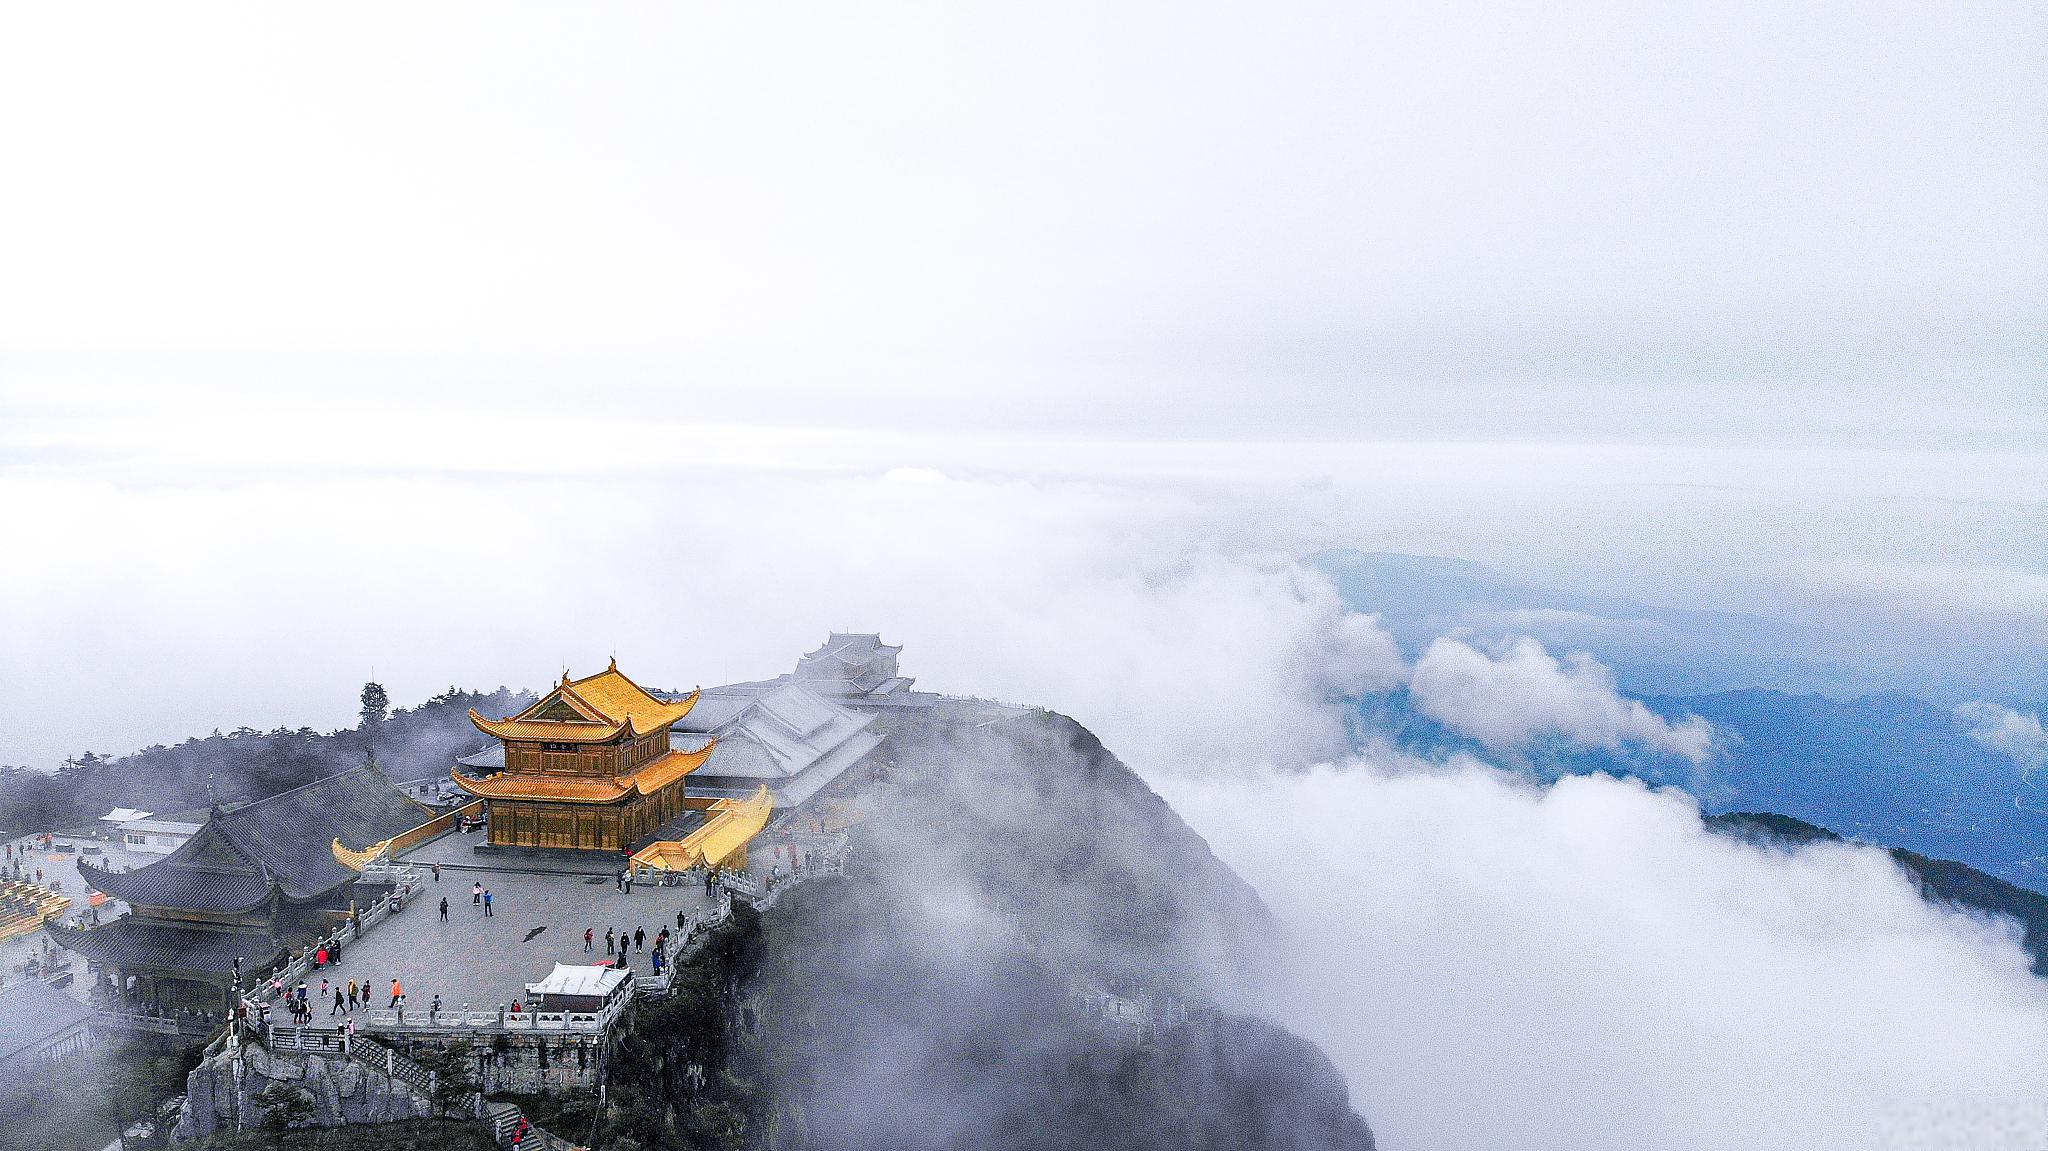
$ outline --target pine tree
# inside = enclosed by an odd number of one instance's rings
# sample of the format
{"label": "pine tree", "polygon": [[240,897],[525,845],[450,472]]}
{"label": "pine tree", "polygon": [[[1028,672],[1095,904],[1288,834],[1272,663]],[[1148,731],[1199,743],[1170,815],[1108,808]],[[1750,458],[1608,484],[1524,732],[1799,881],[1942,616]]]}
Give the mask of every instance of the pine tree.
{"label": "pine tree", "polygon": [[365,683],[360,695],[361,709],[361,728],[366,731],[371,730],[386,720],[388,713],[389,698],[384,686],[374,681]]}

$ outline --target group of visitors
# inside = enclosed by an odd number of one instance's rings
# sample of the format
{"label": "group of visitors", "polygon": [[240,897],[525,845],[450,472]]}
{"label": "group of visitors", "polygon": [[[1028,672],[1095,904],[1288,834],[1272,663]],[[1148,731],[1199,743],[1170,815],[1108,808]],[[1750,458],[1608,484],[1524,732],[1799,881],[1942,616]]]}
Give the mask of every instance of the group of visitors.
{"label": "group of visitors", "polygon": [[[607,956],[613,957],[618,966],[627,966],[633,953],[647,951],[649,939],[643,924],[630,931],[608,927],[603,937]],[[664,925],[653,937],[653,948],[650,959],[654,974],[660,974],[668,964],[671,938],[670,929]],[[587,928],[583,936],[584,952],[594,952],[595,928]],[[679,911],[677,915],[677,931],[681,930],[687,921],[687,913]]]}

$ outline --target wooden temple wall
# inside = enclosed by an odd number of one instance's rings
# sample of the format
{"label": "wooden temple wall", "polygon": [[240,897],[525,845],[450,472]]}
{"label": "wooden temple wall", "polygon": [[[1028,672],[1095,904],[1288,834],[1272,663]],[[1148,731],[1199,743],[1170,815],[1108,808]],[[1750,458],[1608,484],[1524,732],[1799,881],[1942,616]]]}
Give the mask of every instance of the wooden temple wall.
{"label": "wooden temple wall", "polygon": [[490,800],[489,843],[499,846],[618,851],[649,835],[683,812],[685,805],[682,780],[652,795],[613,805],[552,803],[546,801]]}
{"label": "wooden temple wall", "polygon": [[390,852],[395,856],[455,826],[461,818],[480,815],[483,811],[485,801],[476,799],[450,812],[444,813],[421,825],[397,836],[391,841]]}
{"label": "wooden temple wall", "polygon": [[517,773],[534,773],[579,776],[607,776],[626,773],[665,754],[670,748],[669,732],[664,729],[635,739],[629,744],[566,745],[525,742],[509,742],[505,744],[506,770]]}

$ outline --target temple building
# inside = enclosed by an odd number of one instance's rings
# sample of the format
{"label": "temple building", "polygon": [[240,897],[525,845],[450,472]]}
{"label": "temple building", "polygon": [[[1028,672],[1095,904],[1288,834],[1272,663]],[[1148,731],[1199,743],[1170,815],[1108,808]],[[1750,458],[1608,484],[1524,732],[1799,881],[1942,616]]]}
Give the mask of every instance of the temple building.
{"label": "temple building", "polygon": [[852,710],[813,690],[808,683],[786,682],[766,686],[707,690],[692,713],[675,726],[676,741],[693,746],[706,739],[714,742],[709,760],[692,778],[693,795],[745,799],[765,785],[780,809],[798,806],[880,745],[876,713]]}
{"label": "temple building", "polygon": [[421,830],[436,814],[411,800],[374,767],[364,765],[230,811],[214,809],[198,832],[164,859],[132,871],[107,871],[81,860],[77,870],[87,885],[131,906],[131,913],[95,928],[46,927],[55,942],[85,956],[95,972],[97,992],[119,1004],[138,1008],[222,1010],[237,959],[245,980],[265,972],[283,952],[326,934],[351,907],[375,898],[375,884],[335,858],[332,842],[376,843]]}
{"label": "temple building", "polygon": [[910,703],[912,679],[898,675],[898,657],[902,647],[882,644],[877,633],[830,633],[824,644],[801,657],[791,679],[817,693],[856,706],[888,706]]}
{"label": "temple building", "polygon": [[627,853],[685,814],[685,779],[710,759],[716,741],[702,739],[686,750],[672,747],[670,727],[693,711],[698,692],[670,702],[651,694],[618,670],[615,661],[603,672],[575,681],[566,676],[536,704],[513,717],[493,721],[471,710],[474,725],[500,743],[458,761],[452,777],[464,790],[486,801],[489,848],[544,848]]}

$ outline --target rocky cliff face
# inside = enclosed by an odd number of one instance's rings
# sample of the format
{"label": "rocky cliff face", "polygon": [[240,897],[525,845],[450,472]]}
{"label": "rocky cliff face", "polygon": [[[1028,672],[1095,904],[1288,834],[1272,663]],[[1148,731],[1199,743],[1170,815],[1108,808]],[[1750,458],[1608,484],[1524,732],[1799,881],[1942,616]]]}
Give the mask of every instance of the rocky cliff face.
{"label": "rocky cliff face", "polygon": [[320,1126],[392,1122],[433,1116],[433,1104],[402,1081],[341,1057],[270,1051],[253,1043],[243,1048],[239,1081],[234,1061],[225,1052],[204,1060],[187,1078],[187,1096],[172,1138],[182,1141],[200,1139],[223,1132],[259,1126],[265,1112],[254,1098],[271,1084],[286,1083],[307,1088],[313,1100],[312,1124]]}
{"label": "rocky cliff face", "polygon": [[1364,1151],[1374,1143],[1332,1064],[1311,1044],[1269,1023],[1218,1009],[1215,992],[1261,957],[1272,928],[1257,897],[1143,782],[1076,722],[1054,714],[1031,713],[991,722],[940,716],[893,737],[886,775],[870,797],[879,816],[859,829],[854,872],[797,888],[763,917],[760,968],[743,992],[735,1068],[762,1084],[752,1141],[777,1148],[1207,1148]]}

